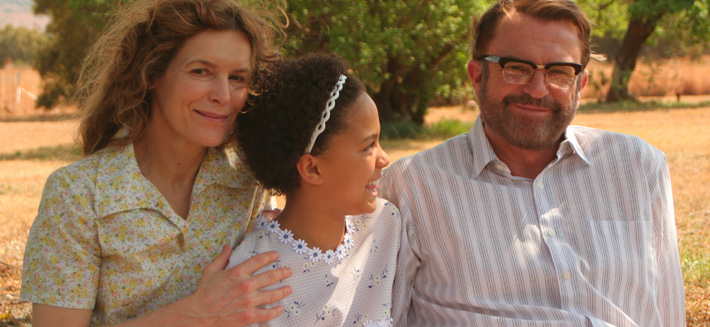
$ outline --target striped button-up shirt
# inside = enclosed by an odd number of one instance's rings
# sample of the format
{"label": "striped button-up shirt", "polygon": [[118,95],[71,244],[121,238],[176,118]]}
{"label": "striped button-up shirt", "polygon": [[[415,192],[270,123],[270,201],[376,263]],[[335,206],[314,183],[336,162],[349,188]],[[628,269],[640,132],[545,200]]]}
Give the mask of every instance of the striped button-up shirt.
{"label": "striped button-up shirt", "polygon": [[480,117],[468,134],[459,135],[433,148],[398,161],[385,171],[379,193],[399,207],[406,227],[395,280],[393,312],[396,326],[625,326],[662,327],[685,326],[684,292],[680,266],[669,173],[665,155],[637,137],[577,126],[570,126],[554,160],[534,179],[512,176],[506,164],[497,158],[485,135]]}

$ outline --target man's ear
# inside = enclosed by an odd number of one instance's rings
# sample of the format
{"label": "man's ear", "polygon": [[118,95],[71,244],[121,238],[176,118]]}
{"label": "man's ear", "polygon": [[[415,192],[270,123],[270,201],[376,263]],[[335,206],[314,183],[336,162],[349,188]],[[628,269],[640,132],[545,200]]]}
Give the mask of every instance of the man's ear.
{"label": "man's ear", "polygon": [[582,73],[582,78],[581,85],[579,89],[579,91],[583,90],[586,86],[588,82],[588,80],[589,72],[585,69]]}
{"label": "man's ear", "polygon": [[322,177],[321,173],[319,169],[319,163],[318,158],[310,154],[303,154],[300,158],[297,164],[297,169],[300,175],[302,182],[310,184],[318,185],[322,183]]}
{"label": "man's ear", "polygon": [[482,72],[481,67],[479,62],[475,60],[470,60],[468,63],[467,68],[468,74],[470,79],[471,79],[473,86],[477,92],[482,82]]}

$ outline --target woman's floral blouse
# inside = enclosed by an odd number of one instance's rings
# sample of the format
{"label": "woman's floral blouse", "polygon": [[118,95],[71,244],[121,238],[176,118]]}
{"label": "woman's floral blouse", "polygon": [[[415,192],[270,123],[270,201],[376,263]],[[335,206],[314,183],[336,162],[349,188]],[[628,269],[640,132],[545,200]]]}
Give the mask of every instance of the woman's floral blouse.
{"label": "woman's floral blouse", "polygon": [[189,215],[186,220],[177,215],[159,191],[139,172],[132,145],[106,149],[71,165],[58,169],[47,180],[37,216],[30,231],[24,259],[21,300],[62,307],[93,310],[92,325],[98,326],[129,320],[181,299],[195,290],[204,267],[220,253],[224,243],[234,246],[240,242],[250,221],[263,206],[264,193],[244,167],[239,162],[233,150],[210,149],[205,156],[193,188]]}

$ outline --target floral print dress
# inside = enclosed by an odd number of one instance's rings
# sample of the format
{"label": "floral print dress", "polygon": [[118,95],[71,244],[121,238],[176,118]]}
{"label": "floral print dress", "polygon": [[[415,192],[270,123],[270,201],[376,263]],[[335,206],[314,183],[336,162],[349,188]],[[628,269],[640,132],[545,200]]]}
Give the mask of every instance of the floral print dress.
{"label": "floral print dress", "polygon": [[159,191],[141,174],[136,161],[132,145],[108,148],[68,166],[57,169],[47,180],[37,216],[30,231],[24,257],[21,300],[60,307],[93,310],[91,326],[114,324],[135,318],[183,298],[195,291],[204,267],[215,259],[224,244],[235,246],[243,237],[252,216],[260,211],[265,194],[240,162],[232,149],[208,149],[194,184],[189,215],[184,219],[177,215]]}
{"label": "floral print dress", "polygon": [[280,257],[274,264],[263,269],[259,272],[281,267],[290,267],[294,275],[268,288],[273,289],[289,284],[293,290],[292,294],[275,305],[283,305],[284,311],[277,319],[254,325],[263,326],[356,326],[379,327],[391,326],[391,315],[392,289],[396,259],[402,231],[399,212],[395,206],[383,199],[377,199],[377,208],[373,213],[356,216],[346,216],[346,233],[343,243],[335,250],[322,251],[318,248],[311,248],[302,239],[295,239],[290,231],[281,229],[277,221],[269,221],[260,215],[240,246],[232,253],[228,268],[240,263],[257,254],[274,250],[280,252]]}

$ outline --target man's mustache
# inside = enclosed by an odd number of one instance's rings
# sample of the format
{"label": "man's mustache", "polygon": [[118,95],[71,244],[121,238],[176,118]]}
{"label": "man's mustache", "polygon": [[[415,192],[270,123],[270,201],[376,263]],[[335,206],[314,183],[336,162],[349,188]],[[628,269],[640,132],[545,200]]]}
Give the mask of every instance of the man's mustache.
{"label": "man's mustache", "polygon": [[506,106],[511,104],[530,105],[545,108],[551,109],[555,113],[562,111],[562,106],[557,102],[546,97],[540,99],[534,98],[528,94],[523,94],[521,95],[509,95],[503,98],[503,102]]}

